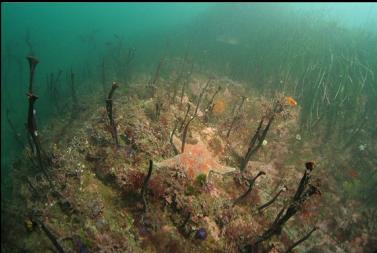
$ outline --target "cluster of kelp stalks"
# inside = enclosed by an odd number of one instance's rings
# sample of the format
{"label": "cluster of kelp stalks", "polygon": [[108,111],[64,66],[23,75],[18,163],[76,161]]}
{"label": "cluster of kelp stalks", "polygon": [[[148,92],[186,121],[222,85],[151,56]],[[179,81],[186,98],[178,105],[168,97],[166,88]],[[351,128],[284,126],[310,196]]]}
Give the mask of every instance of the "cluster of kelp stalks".
{"label": "cluster of kelp stalks", "polygon": [[[330,174],[336,178],[335,182],[344,194],[340,194],[344,200],[351,198],[360,201],[369,208],[376,208],[377,202],[372,193],[377,185],[377,161],[375,155],[377,148],[375,140],[377,136],[377,94],[376,77],[377,69],[376,52],[377,34],[373,24],[364,24],[359,27],[348,27],[337,22],[328,20],[319,14],[301,15],[278,6],[237,4],[230,7],[222,7],[206,16],[202,16],[201,22],[212,28],[210,35],[205,28],[199,30],[192,42],[194,44],[204,41],[203,46],[195,52],[195,60],[206,59],[202,61],[206,69],[223,73],[235,80],[242,80],[258,91],[265,93],[278,90],[288,93],[297,100],[301,107],[300,122],[300,136],[316,138],[327,165]],[[210,40],[217,35],[220,35],[221,40]],[[232,23],[224,22],[232,19]],[[330,156],[334,159],[325,159]],[[212,53],[205,51],[210,49]]]}
{"label": "cluster of kelp stalks", "polygon": [[[2,212],[13,219],[3,221],[2,228],[6,234],[3,249],[18,252],[213,252],[290,252],[309,238],[318,228],[311,223],[302,231],[290,236],[287,231],[299,231],[302,227],[287,229],[287,222],[292,220],[315,199],[321,194],[317,183],[310,178],[315,163],[307,162],[285,179],[283,184],[272,175],[277,171],[266,165],[266,171],[250,163],[260,152],[269,153],[264,147],[268,143],[266,139],[274,124],[284,124],[279,127],[275,137],[281,136],[289,128],[283,123],[291,117],[290,111],[294,110],[281,95],[271,102],[265,99],[255,99],[251,105],[244,87],[213,76],[193,77],[192,69],[185,58],[174,77],[164,81],[159,75],[166,59],[161,60],[152,78],[144,84],[128,85],[128,94],[117,99],[119,84],[114,81],[102,106],[91,105],[82,102],[75,90],[75,75],[71,71],[72,111],[59,133],[60,140],[53,138],[55,129],[43,132],[51,142],[41,142],[42,135],[38,125],[35,107],[38,97],[34,92],[34,75],[39,61],[35,57],[29,56],[30,77],[29,81],[27,122],[28,142],[24,158],[15,163],[15,197],[12,203],[5,203]],[[182,158],[188,155],[190,161],[161,166],[154,165],[154,161],[162,163],[175,155]],[[216,132],[205,141],[205,132]],[[271,138],[268,145],[273,145],[280,138]],[[207,152],[192,154],[196,148]],[[193,175],[188,170],[199,168]],[[225,171],[219,169],[226,166],[231,167]],[[289,138],[286,133],[283,138]]]}
{"label": "cluster of kelp stalks", "polygon": [[[266,5],[252,6],[245,6],[238,4],[229,9],[224,6],[222,12],[214,12],[207,16],[202,17],[202,22],[213,25],[210,35],[205,35],[205,29],[199,31],[196,37],[202,40],[208,39],[206,46],[214,53],[205,55],[206,61],[202,64],[217,71],[225,73],[233,79],[249,82],[251,86],[262,91],[277,90],[289,91],[291,95],[301,102],[302,110],[300,121],[302,129],[312,134],[319,130],[323,133],[324,141],[335,140],[342,151],[354,144],[354,140],[360,137],[360,129],[364,129],[374,137],[377,117],[375,110],[377,98],[376,79],[377,62],[374,56],[376,52],[377,35],[375,29],[367,26],[358,28],[350,28],[342,26],[336,22],[329,21],[313,15],[303,16],[289,12],[289,8],[274,7]],[[218,34],[236,41],[235,46],[225,42],[210,42],[210,37]],[[205,56],[199,48],[195,55],[199,59]],[[231,25],[217,20],[234,20]],[[192,44],[198,43],[193,37]],[[254,24],[252,30],[248,25]],[[228,59],[224,63],[221,58]],[[264,13],[263,17],[258,13]]]}

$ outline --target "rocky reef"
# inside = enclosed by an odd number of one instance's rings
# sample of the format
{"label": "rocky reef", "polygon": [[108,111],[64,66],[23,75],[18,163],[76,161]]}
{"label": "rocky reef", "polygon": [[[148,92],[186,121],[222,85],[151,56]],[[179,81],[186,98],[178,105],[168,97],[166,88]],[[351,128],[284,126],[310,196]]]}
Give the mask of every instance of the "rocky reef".
{"label": "rocky reef", "polygon": [[[6,203],[6,212],[12,214],[14,229],[6,235],[9,241],[17,241],[17,248],[26,252],[295,252],[344,252],[345,245],[353,244],[353,248],[367,248],[377,239],[371,235],[375,227],[342,241],[329,232],[340,225],[332,208],[337,202],[335,188],[331,177],[325,177],[325,160],[316,151],[316,141],[301,135],[298,121],[300,103],[293,104],[286,94],[273,94],[269,97],[262,96],[244,83],[239,83],[222,76],[198,73],[180,76],[179,71],[174,72],[167,78],[160,77],[157,70],[151,82],[145,74],[136,75],[128,84],[114,83],[106,102],[101,95],[75,98],[75,104],[80,103],[80,109],[62,115],[39,130],[41,154],[36,157],[30,147],[24,149],[25,158],[14,163],[14,203]],[[355,216],[350,217],[355,222],[362,217]],[[376,213],[371,212],[370,217],[376,217]]]}

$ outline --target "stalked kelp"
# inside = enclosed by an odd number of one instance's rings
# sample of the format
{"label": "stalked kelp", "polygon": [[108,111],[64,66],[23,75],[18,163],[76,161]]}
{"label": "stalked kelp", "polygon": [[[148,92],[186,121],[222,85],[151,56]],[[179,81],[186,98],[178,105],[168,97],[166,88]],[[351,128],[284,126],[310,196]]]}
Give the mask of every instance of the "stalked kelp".
{"label": "stalked kelp", "polygon": [[289,207],[283,207],[279,213],[276,217],[274,221],[267,230],[252,243],[245,246],[251,252],[263,242],[271,238],[272,236],[280,234],[285,223],[300,210],[301,206],[314,194],[320,194],[318,188],[310,183],[311,179],[311,173],[314,168],[314,162],[307,162],[305,165],[306,169],[302,178],[299,184],[295,194],[292,198],[288,206]]}
{"label": "stalked kelp", "polygon": [[185,113],[185,115],[181,123],[179,130],[180,132],[182,131],[184,126],[190,110],[191,106],[191,105],[189,102],[187,105],[187,109]]}
{"label": "stalked kelp", "polygon": [[213,109],[215,105],[214,101],[216,96],[221,90],[221,86],[218,86],[213,94],[210,99],[204,111],[205,113],[205,120],[207,121],[208,119],[212,114]]}
{"label": "stalked kelp", "polygon": [[244,171],[250,159],[261,147],[264,141],[272,123],[276,116],[276,114],[282,112],[283,108],[283,106],[280,101],[276,101],[274,104],[272,111],[267,116],[263,116],[255,133],[251,139],[250,140],[249,144],[248,149],[241,163],[240,170]]}
{"label": "stalked kelp", "polygon": [[101,64],[101,82],[102,86],[103,92],[105,95],[107,91],[106,84],[106,77],[105,64],[105,60],[103,57]]}
{"label": "stalked kelp", "polygon": [[191,115],[190,117],[186,124],[185,125],[185,126],[183,130],[182,136],[182,140],[181,153],[185,152],[184,151],[187,135],[190,123],[195,119],[197,115],[195,113],[192,117]]}
{"label": "stalked kelp", "polygon": [[131,66],[135,58],[136,51],[136,47],[126,47],[125,39],[123,35],[114,34],[112,42],[107,43],[108,47],[108,58],[109,58],[107,66],[111,66],[116,75],[116,79],[127,84],[130,80]]}
{"label": "stalked kelp", "polygon": [[239,203],[248,197],[252,190],[256,180],[257,180],[257,178],[261,176],[266,174],[265,172],[261,171],[256,175],[256,176],[252,178],[247,180],[248,184],[248,188],[246,192],[233,201],[233,206],[237,205]]}
{"label": "stalked kelp", "polygon": [[293,249],[306,240],[310,237],[312,233],[316,231],[319,228],[315,227],[312,229],[305,235],[300,239],[291,245],[284,253],[288,253],[292,252]]}
{"label": "stalked kelp", "polygon": [[286,185],[285,187],[284,185],[276,194],[273,198],[264,204],[258,207],[258,211],[261,212],[265,209],[271,205],[276,201],[280,194],[286,191],[287,189]]}
{"label": "stalked kelp", "polygon": [[72,107],[73,107],[72,111],[75,112],[77,112],[79,109],[79,104],[76,92],[76,88],[74,80],[75,75],[72,69],[71,68],[70,75],[71,89],[72,103],[73,101]]}
{"label": "stalked kelp", "polygon": [[35,73],[35,69],[38,63],[39,63],[38,59],[33,56],[28,56],[27,59],[29,64],[30,73],[28,95],[27,93],[29,103],[27,120],[27,124],[26,124],[29,135],[29,142],[31,150],[35,153],[38,162],[39,168],[45,176],[51,185],[52,184],[51,180],[45,167],[43,160],[43,152],[39,138],[37,125],[35,116],[36,114],[35,103],[38,98],[33,92],[34,77]]}
{"label": "stalked kelp", "polygon": [[230,124],[229,128],[227,132],[226,136],[228,139],[233,128],[236,121],[240,119],[240,115],[242,107],[247,97],[243,96],[241,96],[241,100],[238,106],[235,103],[232,113],[233,117]]}
{"label": "stalked kelp", "polygon": [[[197,99],[195,110],[193,114],[189,119],[185,125],[185,126],[183,129],[182,138],[182,142],[181,151],[183,154],[186,141],[188,131],[190,123],[197,117],[199,108],[200,105],[203,97],[212,79],[210,78],[205,85],[202,90],[198,98]],[[188,107],[187,112],[189,111],[190,107]],[[187,115],[187,113],[185,116],[186,119]]]}
{"label": "stalked kelp", "polygon": [[119,147],[119,143],[118,139],[116,123],[115,123],[113,115],[113,100],[112,98],[115,91],[119,86],[116,82],[113,82],[111,89],[106,100],[106,107],[107,115],[109,119],[109,124],[111,132],[111,134],[117,148]]}
{"label": "stalked kelp", "polygon": [[40,226],[42,230],[46,235],[50,241],[51,241],[55,248],[59,253],[63,253],[67,252],[63,249],[63,246],[59,243],[58,239],[51,230],[42,220],[38,219],[33,219],[33,223],[34,222]]}
{"label": "stalked kelp", "polygon": [[10,118],[9,113],[10,113],[8,108],[6,112],[7,122],[8,123],[12,131],[14,137],[17,142],[20,146],[20,147],[24,147],[24,144],[21,138],[21,134],[19,133],[18,132],[15,127],[13,123]]}
{"label": "stalked kelp", "polygon": [[61,92],[61,77],[63,72],[62,70],[58,70],[57,74],[51,73],[46,75],[47,86],[47,90],[49,97],[51,101],[54,105],[55,109],[58,114],[62,114],[63,110],[60,97],[62,95]]}
{"label": "stalked kelp", "polygon": [[181,77],[185,80],[183,80],[180,94],[180,103],[182,106],[183,100],[183,98],[186,91],[186,88],[190,80],[191,76],[193,73],[193,66],[194,68],[193,62],[191,62],[191,66],[189,71],[185,72],[182,73],[185,74],[184,77]]}
{"label": "stalked kelp", "polygon": [[169,101],[170,104],[175,103],[179,85],[184,77],[185,66],[187,61],[188,53],[187,51],[183,59],[180,60],[182,61],[180,69],[178,71],[176,79],[171,83],[172,92],[171,92],[172,94],[169,93],[170,100]]}
{"label": "stalked kelp", "polygon": [[148,172],[144,180],[140,193],[141,197],[143,200],[144,207],[144,211],[147,212],[148,210],[148,206],[146,198],[146,192],[148,187],[148,183],[150,179],[152,173],[153,167],[153,161],[151,160],[150,159],[149,164]]}

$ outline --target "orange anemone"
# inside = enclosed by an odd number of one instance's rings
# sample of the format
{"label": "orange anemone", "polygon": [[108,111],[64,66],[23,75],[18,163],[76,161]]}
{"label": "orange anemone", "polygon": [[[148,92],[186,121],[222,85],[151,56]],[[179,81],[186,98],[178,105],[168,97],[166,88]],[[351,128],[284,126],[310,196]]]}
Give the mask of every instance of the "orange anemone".
{"label": "orange anemone", "polygon": [[355,170],[353,169],[349,171],[349,176],[351,176],[353,178],[357,178],[359,175],[359,173]]}
{"label": "orange anemone", "polygon": [[286,97],[288,104],[294,107],[297,106],[297,101],[291,97],[289,96],[287,97]]}

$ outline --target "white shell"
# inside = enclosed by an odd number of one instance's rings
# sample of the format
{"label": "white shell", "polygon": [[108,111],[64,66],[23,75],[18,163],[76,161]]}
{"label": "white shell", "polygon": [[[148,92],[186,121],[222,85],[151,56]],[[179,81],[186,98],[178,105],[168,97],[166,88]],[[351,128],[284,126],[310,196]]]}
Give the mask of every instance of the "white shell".
{"label": "white shell", "polygon": [[364,151],[365,150],[367,145],[365,144],[361,144],[359,147],[360,152],[361,151]]}
{"label": "white shell", "polygon": [[296,140],[300,141],[301,139],[301,135],[299,134],[296,135]]}

